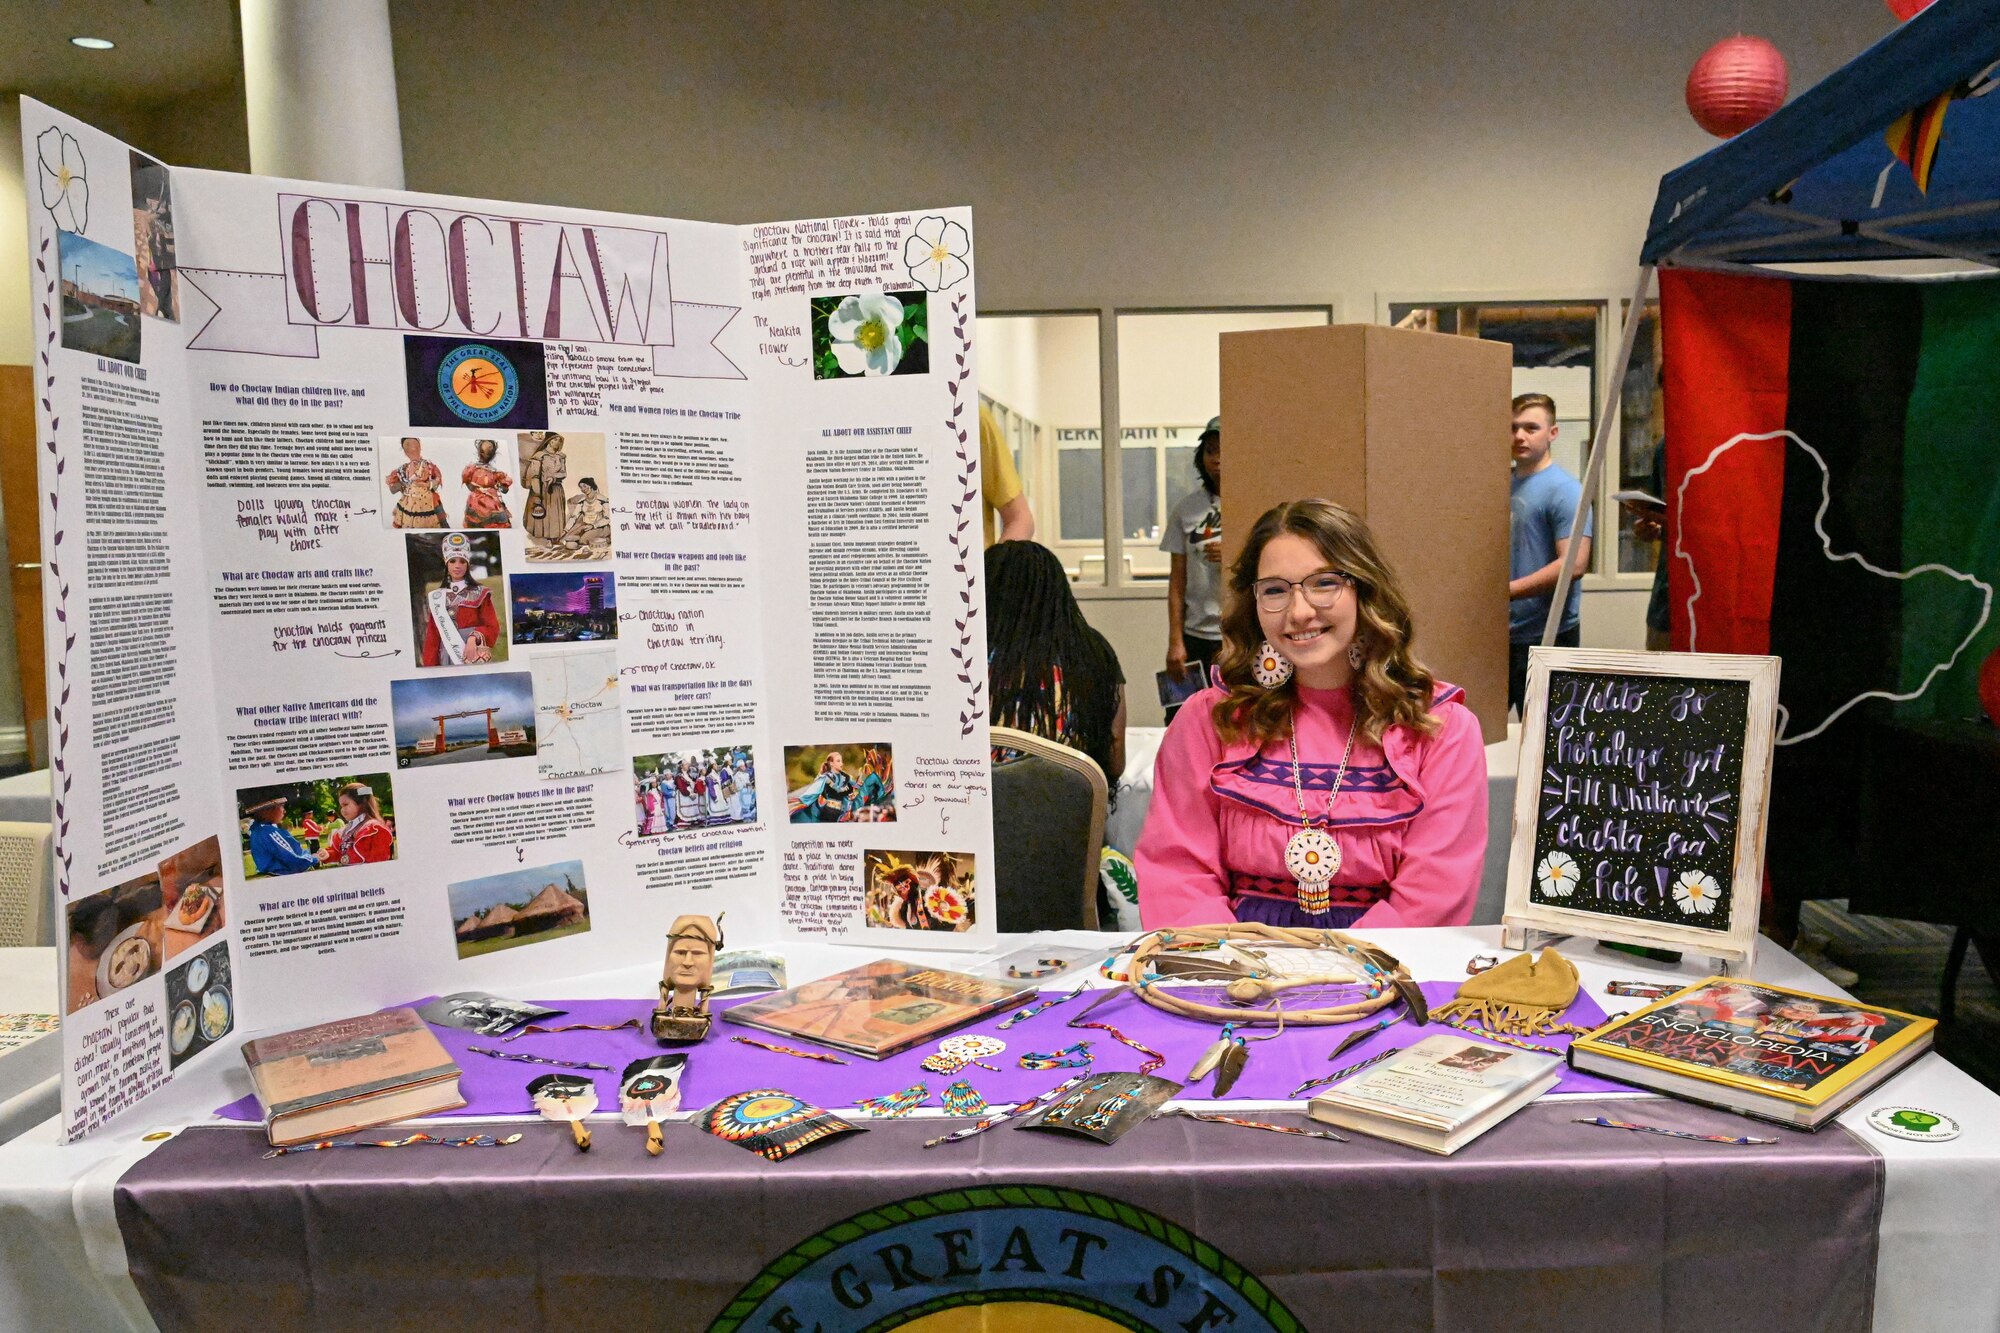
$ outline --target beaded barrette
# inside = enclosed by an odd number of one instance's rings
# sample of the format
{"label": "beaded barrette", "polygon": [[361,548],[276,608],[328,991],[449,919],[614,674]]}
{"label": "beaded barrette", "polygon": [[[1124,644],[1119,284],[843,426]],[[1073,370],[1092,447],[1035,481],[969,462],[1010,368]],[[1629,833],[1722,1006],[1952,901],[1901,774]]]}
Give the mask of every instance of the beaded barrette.
{"label": "beaded barrette", "polygon": [[1031,1070],[1088,1066],[1091,1062],[1090,1041],[1081,1041],[1052,1054],[1028,1052],[1020,1056],[1018,1062],[1020,1068]]}
{"label": "beaded barrette", "polygon": [[872,1115],[887,1118],[900,1118],[909,1114],[929,1100],[929,1092],[927,1083],[918,1082],[898,1092],[877,1097],[860,1099],[856,1103],[856,1108]]}
{"label": "beaded barrette", "polygon": [[920,1067],[927,1071],[947,1075],[956,1074],[969,1065],[975,1066],[997,1072],[1002,1072],[999,1067],[982,1060],[972,1059],[940,1050],[929,1055],[922,1061]]}

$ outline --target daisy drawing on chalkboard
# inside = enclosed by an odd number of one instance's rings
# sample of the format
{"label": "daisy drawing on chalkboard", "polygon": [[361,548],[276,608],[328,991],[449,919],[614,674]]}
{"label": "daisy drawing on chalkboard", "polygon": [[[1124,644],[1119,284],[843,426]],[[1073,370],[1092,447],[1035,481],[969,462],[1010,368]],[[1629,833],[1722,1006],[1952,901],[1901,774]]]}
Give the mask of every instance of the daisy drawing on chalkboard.
{"label": "daisy drawing on chalkboard", "polygon": [[1568,898],[1580,883],[1581,875],[1578,865],[1570,855],[1561,851],[1551,851],[1542,860],[1536,870],[1539,887],[1545,896],[1553,898]]}
{"label": "daisy drawing on chalkboard", "polygon": [[1721,890],[1716,880],[1708,873],[1698,870],[1687,870],[1677,876],[1671,889],[1674,902],[1683,912],[1706,915],[1713,912],[1719,901]]}

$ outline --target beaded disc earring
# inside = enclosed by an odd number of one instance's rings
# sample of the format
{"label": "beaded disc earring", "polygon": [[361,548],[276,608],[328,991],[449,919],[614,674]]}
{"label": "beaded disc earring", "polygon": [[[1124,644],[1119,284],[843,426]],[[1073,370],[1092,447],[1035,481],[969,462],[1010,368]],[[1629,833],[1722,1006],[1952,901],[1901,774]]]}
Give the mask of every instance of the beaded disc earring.
{"label": "beaded disc earring", "polygon": [[1351,669],[1358,672],[1363,668],[1366,659],[1358,633],[1351,642],[1346,654],[1347,661]]}
{"label": "beaded disc earring", "polygon": [[1281,654],[1267,639],[1260,646],[1256,661],[1253,667],[1253,676],[1257,683],[1267,688],[1276,688],[1287,682],[1293,675],[1293,664]]}

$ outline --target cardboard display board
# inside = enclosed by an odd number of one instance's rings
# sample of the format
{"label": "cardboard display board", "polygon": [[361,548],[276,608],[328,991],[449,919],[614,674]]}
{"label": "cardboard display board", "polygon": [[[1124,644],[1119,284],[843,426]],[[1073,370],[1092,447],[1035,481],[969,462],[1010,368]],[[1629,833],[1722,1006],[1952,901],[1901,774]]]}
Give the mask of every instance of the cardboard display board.
{"label": "cardboard display board", "polygon": [[1409,596],[1417,633],[1414,652],[1439,677],[1461,686],[1488,743],[1506,737],[1509,551],[1508,429],[1511,394],[1511,349],[1501,343],[1361,324],[1228,333],[1221,336],[1221,396],[1229,479],[1222,498],[1224,564],[1233,563],[1251,524],[1275,503],[1323,496],[1365,518]]}
{"label": "cardboard display board", "polygon": [[1753,962],[1762,882],[1763,852],[1780,664],[1775,657],[1534,648],[1530,652],[1527,699],[1503,923],[1508,947],[1521,948],[1528,929],[1700,953],[1733,965]]}
{"label": "cardboard display board", "polygon": [[980,559],[970,216],[955,208],[738,227],[172,169],[79,122],[24,99],[55,798],[56,906],[64,940],[65,1133],[84,1135],[163,1085],[186,1060],[225,1058],[243,1033],[309,1025],[436,993],[526,988],[537,980],[659,960],[666,925],[686,911],[722,918],[733,942],[809,936],[900,948],[974,948],[995,933]]}

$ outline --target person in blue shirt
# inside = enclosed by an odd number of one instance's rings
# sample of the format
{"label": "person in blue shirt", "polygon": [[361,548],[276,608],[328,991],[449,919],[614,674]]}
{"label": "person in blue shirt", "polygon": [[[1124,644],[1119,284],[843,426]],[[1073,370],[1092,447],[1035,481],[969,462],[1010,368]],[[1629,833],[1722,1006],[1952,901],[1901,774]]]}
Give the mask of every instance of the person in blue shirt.
{"label": "person in blue shirt", "polygon": [[1572,553],[1568,535],[1581,490],[1579,481],[1554,461],[1551,451],[1557,433],[1555,404],[1547,394],[1527,393],[1513,399],[1511,514],[1509,707],[1523,709],[1529,647],[1540,642],[1564,559],[1571,560],[1572,580],[1554,644],[1571,648],[1579,643],[1581,576],[1589,561],[1593,518],[1590,514]]}
{"label": "person in blue shirt", "polygon": [[245,808],[244,815],[252,821],[246,838],[253,864],[259,875],[277,875],[314,870],[320,863],[281,822],[285,811],[286,798],[275,796]]}

